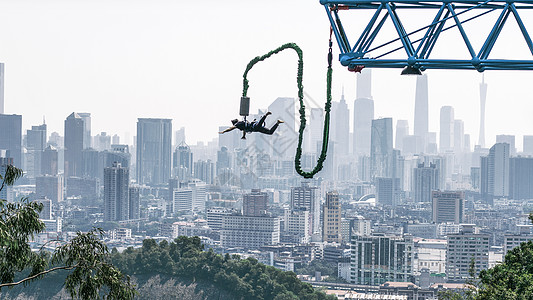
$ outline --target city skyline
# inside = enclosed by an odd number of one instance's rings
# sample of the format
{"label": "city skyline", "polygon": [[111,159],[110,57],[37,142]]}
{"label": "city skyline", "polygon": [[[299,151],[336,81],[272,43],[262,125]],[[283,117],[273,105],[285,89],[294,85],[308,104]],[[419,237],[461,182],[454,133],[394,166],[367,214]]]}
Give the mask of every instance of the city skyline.
{"label": "city skyline", "polygon": [[[237,116],[243,69],[250,59],[288,41],[297,42],[305,52],[304,83],[306,94],[323,108],[325,89],[324,56],[327,50],[328,21],[319,3],[299,1],[282,4],[287,8],[279,12],[275,1],[269,6],[236,1],[240,9],[234,10],[226,3],[210,3],[208,8],[201,4],[177,3],[161,0],[150,4],[115,1],[102,2],[60,1],[44,4],[33,1],[18,3],[1,3],[0,25],[10,29],[0,33],[0,61],[5,62],[5,113],[22,114],[24,130],[40,122],[45,115],[50,132],[62,133],[61,122],[71,111],[86,111],[92,113],[93,132],[110,131],[119,135],[130,144],[135,134],[135,119],[140,118],[173,118],[175,128],[188,127],[188,143],[215,139],[218,126],[228,125],[230,120]],[[486,116],[486,145],[492,145],[496,134],[528,135],[527,126],[532,109],[528,103],[527,84],[533,77],[530,72],[485,72],[485,81],[488,85]],[[438,132],[439,107],[449,105],[455,108],[456,118],[465,121],[465,132],[471,133],[471,141],[478,141],[479,115],[471,113],[479,110],[479,85],[482,75],[472,71],[430,71],[425,72],[429,77],[429,132]],[[399,75],[399,70],[374,70],[372,95],[375,102],[375,116],[409,120],[412,128],[416,83],[416,78]],[[276,61],[268,63],[251,73],[251,113],[265,107],[277,97],[296,97],[296,89],[293,81],[295,69],[294,57],[282,53]],[[355,76],[334,61],[333,100],[340,100],[343,86],[348,107],[352,112],[356,93]],[[192,16],[175,17],[177,13],[192,6],[196,9],[201,8],[209,22],[221,24],[215,28],[203,25],[191,30],[187,29]],[[203,37],[223,46],[217,48],[214,58],[211,49],[208,54],[202,48]],[[277,24],[271,25],[271,16],[277,16]],[[497,43],[494,50],[503,51]],[[294,16],[293,10],[303,12]],[[339,52],[334,47],[334,57]],[[41,70],[47,70],[44,77]]]}

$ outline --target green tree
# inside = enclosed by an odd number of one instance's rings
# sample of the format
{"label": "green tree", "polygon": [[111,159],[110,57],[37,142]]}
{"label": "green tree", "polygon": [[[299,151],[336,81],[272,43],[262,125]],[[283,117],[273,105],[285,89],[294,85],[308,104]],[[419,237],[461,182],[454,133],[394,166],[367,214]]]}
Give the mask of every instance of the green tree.
{"label": "green tree", "polygon": [[[28,284],[43,277],[47,274],[62,270],[68,271],[65,281],[65,287],[72,298],[89,299],[99,299],[103,294],[108,299],[134,299],[135,289],[128,276],[124,276],[120,271],[109,262],[109,252],[107,246],[100,239],[103,233],[100,229],[93,229],[86,233],[78,232],[74,238],[67,242],[52,241],[61,245],[51,253],[44,250],[33,252],[29,244],[30,239],[45,229],[44,223],[39,220],[39,213],[42,209],[42,205],[26,198],[14,203],[10,203],[0,199],[0,289]],[[4,174],[0,176],[1,183],[0,191],[12,184],[23,175],[22,170],[8,165]]]}

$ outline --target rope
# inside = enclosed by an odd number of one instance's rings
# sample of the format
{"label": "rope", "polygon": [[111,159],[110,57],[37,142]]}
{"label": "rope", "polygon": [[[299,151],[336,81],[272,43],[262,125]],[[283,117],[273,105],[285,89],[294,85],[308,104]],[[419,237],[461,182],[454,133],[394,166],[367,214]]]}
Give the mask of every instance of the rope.
{"label": "rope", "polygon": [[297,173],[305,178],[311,178],[320,171],[322,170],[324,161],[325,161],[327,152],[329,136],[329,130],[331,103],[331,92],[332,70],[331,64],[332,58],[332,53],[331,30],[330,33],[330,37],[328,58],[327,81],[327,98],[325,106],[325,117],[321,152],[316,165],[311,171],[307,172],[302,170],[301,165],[302,148],[304,132],[306,126],[305,107],[303,99],[303,51],[294,43],[287,43],[273,50],[262,56],[257,56],[249,62],[243,75],[243,92],[242,96],[246,97],[249,86],[249,82],[247,78],[247,74],[255,64],[268,58],[286,49],[292,49],[298,54],[298,63],[297,78],[298,96],[300,107],[299,111],[300,115],[300,122],[298,143],[295,158],[295,168]]}

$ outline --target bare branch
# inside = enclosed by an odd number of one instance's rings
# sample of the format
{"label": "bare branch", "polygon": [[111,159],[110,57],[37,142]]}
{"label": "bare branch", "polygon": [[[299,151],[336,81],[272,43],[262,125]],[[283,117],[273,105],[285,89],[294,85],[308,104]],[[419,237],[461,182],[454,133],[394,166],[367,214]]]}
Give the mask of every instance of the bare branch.
{"label": "bare branch", "polygon": [[41,276],[54,271],[61,270],[70,270],[75,268],[79,266],[78,263],[77,265],[71,266],[67,266],[55,267],[48,270],[43,271],[34,275],[23,279],[17,282],[6,283],[0,284],[0,288],[5,287],[15,286],[25,282],[30,281]]}

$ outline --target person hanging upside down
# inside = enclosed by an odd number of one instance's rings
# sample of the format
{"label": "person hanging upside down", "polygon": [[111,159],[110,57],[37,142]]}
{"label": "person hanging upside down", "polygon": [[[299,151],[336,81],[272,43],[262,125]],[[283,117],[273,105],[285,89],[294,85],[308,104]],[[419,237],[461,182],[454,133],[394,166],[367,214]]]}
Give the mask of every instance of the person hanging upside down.
{"label": "person hanging upside down", "polygon": [[244,121],[239,121],[236,119],[231,120],[233,126],[222,131],[218,133],[221,134],[237,129],[241,130],[243,133],[242,139],[246,139],[246,133],[259,132],[265,134],[272,135],[275,131],[280,123],[284,123],[285,121],[279,120],[269,129],[264,126],[265,120],[267,116],[273,114],[270,112],[268,112],[260,118],[258,123],[255,118],[252,122]]}

